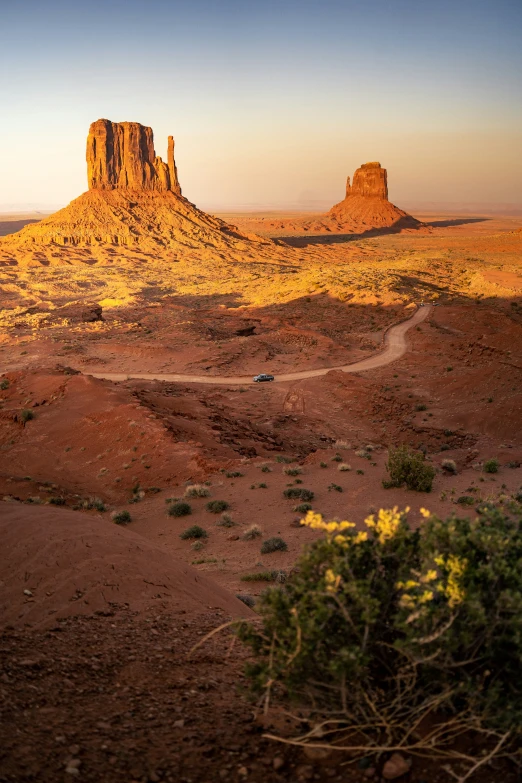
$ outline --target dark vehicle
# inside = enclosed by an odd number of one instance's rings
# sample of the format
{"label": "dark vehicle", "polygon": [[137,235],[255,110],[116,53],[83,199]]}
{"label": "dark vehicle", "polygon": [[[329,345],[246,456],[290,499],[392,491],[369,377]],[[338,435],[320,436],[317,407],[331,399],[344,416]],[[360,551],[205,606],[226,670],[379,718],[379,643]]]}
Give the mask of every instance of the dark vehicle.
{"label": "dark vehicle", "polygon": [[270,374],[267,374],[263,373],[258,375],[253,378],[253,382],[263,382],[274,381],[274,376]]}

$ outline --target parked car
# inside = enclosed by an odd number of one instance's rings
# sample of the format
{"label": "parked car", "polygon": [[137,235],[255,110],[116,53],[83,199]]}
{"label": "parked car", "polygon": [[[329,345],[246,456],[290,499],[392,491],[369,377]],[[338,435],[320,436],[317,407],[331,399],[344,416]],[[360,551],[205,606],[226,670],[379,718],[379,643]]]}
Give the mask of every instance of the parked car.
{"label": "parked car", "polygon": [[253,378],[253,382],[263,382],[274,381],[274,376],[270,374],[269,374],[264,373],[257,375]]}

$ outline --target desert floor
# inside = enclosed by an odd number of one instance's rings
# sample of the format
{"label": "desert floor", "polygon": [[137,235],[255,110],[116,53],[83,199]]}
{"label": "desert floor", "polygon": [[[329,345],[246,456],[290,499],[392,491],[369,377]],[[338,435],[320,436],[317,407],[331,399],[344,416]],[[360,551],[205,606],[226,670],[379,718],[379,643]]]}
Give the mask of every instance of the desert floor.
{"label": "desert floor", "polygon": [[[226,635],[186,658],[194,640],[239,609],[234,594],[259,595],[267,583],[243,580],[246,575],[269,570],[283,580],[314,533],[300,526],[299,501],[283,498],[285,488],[301,487],[314,491],[313,509],[361,525],[367,515],[382,507],[410,507],[410,522],[419,525],[421,506],[442,515],[472,513],[481,501],[496,501],[522,488],[522,217],[415,215],[424,225],[418,230],[370,232],[360,236],[298,233],[303,216],[236,214],[221,216],[245,233],[277,238],[277,243],[239,240],[227,250],[203,246],[158,250],[104,246],[15,251],[0,248],[0,375],[0,471],[0,511],[31,507],[24,536],[32,546],[28,568],[3,569],[5,598],[0,605],[6,666],[0,686],[5,724],[2,781],[62,779],[69,758],[79,758],[82,780],[234,780],[367,780],[363,773],[330,761],[317,763],[261,739],[262,724],[241,692],[243,653]],[[72,549],[48,515],[43,539],[40,512],[73,515],[131,547],[144,540],[141,560],[126,559],[129,571],[166,554],[222,590],[213,602],[202,592],[199,605],[183,611],[165,587],[142,596],[136,582],[112,581],[100,565],[95,585],[92,560]],[[421,303],[433,304],[425,318],[406,332],[407,351],[394,362],[353,373],[335,369],[319,376],[262,384],[239,381],[265,371],[281,376],[349,365],[380,353],[387,329],[410,318]],[[438,472],[430,495],[383,487],[388,446],[401,442],[423,450]],[[190,498],[191,516],[167,516],[168,499],[182,497],[192,483],[206,484],[210,497]],[[43,579],[44,568],[61,559],[76,558],[64,581]],[[412,781],[445,781],[442,771],[416,760]],[[271,536],[282,536],[289,550],[261,555],[260,543]],[[193,523],[209,533],[199,548],[179,535]],[[208,500],[226,500],[230,523],[205,509]],[[204,377],[205,382],[134,379],[131,375]],[[129,510],[132,520],[125,528],[113,525],[111,511]],[[0,216],[3,235],[27,218]],[[483,463],[494,456],[500,461],[498,474],[484,473]],[[446,474],[440,466],[448,457],[457,463],[457,475]],[[24,563],[15,541],[8,552],[15,563]],[[259,526],[261,537],[243,538],[252,524]],[[104,503],[105,512],[90,507],[94,498]],[[15,730],[14,715],[24,716]]]}

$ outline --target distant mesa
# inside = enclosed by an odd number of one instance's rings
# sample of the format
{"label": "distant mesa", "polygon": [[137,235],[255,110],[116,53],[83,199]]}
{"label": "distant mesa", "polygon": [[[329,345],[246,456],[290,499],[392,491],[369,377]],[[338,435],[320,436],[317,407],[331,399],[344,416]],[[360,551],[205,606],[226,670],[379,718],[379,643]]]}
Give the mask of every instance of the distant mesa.
{"label": "distant mesa", "polygon": [[152,128],[133,122],[114,123],[104,118],[92,123],[89,130],[86,154],[88,173],[88,186],[90,190],[100,189],[104,190],[125,189],[141,190],[168,191],[181,195],[174,155],[174,136],[168,136],[168,162],[164,163],[162,159],[155,154]]}
{"label": "distant mesa", "polygon": [[278,237],[297,247],[305,246],[316,238],[324,237],[324,243],[334,242],[333,235],[348,236],[355,238],[377,232],[395,233],[407,229],[426,229],[425,225],[393,204],[388,199],[388,185],[387,170],[378,162],[363,163],[356,171],[352,182],[347,178],[345,199],[333,206],[327,213],[312,216],[272,217],[249,219],[241,219],[237,222],[243,230],[254,230],[272,237]]}
{"label": "distant mesa", "polygon": [[155,152],[152,129],[135,122],[115,122],[100,118],[90,125],[86,150],[88,190],[65,207],[47,218],[5,238],[0,239],[0,260],[12,252],[27,251],[24,261],[42,264],[66,263],[59,253],[51,252],[53,245],[84,246],[124,245],[144,251],[218,249],[222,251],[236,247],[238,241],[268,242],[253,235],[243,235],[233,226],[200,210],[182,195],[174,155],[174,138],[168,136],[168,155],[166,164]]}
{"label": "distant mesa", "polygon": [[388,200],[388,193],[387,170],[378,162],[370,162],[361,165],[356,171],[351,185],[349,176],[347,180],[346,193],[344,200],[333,206],[325,217],[329,220],[337,223],[339,228],[346,227],[353,231],[363,231],[378,228],[396,227],[397,229],[418,227],[420,223],[410,215],[397,207]]}

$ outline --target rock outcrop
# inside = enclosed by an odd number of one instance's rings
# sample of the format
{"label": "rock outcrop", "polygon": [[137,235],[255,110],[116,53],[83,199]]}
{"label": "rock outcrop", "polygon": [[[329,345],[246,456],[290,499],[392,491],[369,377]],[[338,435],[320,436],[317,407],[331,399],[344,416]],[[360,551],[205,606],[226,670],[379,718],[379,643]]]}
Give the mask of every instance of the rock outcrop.
{"label": "rock outcrop", "polygon": [[398,230],[405,228],[417,228],[420,224],[416,219],[397,207],[388,200],[387,170],[378,162],[370,162],[361,165],[355,172],[352,185],[347,177],[346,194],[344,200],[335,205],[325,216],[331,230],[345,231],[361,233],[374,229],[391,228]]}
{"label": "rock outcrop", "polygon": [[[152,129],[137,123],[127,122],[117,123],[101,119],[91,124],[87,140],[88,190],[62,209],[48,217],[0,240],[0,263],[12,263],[13,254],[24,258],[24,264],[53,264],[68,263],[62,253],[56,250],[60,246],[97,247],[96,256],[105,257],[103,248],[110,245],[132,247],[151,254],[166,251],[172,253],[213,249],[228,252],[239,246],[244,247],[246,242],[268,242],[257,237],[243,235],[235,227],[199,209],[181,194],[174,156],[174,139],[169,135],[167,163],[155,154]],[[74,255],[77,260],[90,258],[90,250]]]}
{"label": "rock outcrop", "polygon": [[181,194],[174,157],[174,140],[172,136],[168,136],[168,160],[166,164],[155,152],[152,129],[139,123],[129,122],[116,123],[106,119],[99,119],[91,124],[88,135],[86,155],[88,172],[88,186],[90,190],[152,190],[161,192],[170,191],[180,196]]}
{"label": "rock outcrop", "polygon": [[370,198],[376,198],[388,200],[387,174],[387,170],[381,167],[380,162],[370,162],[361,165],[355,172],[352,185],[350,187],[350,178],[347,179],[346,197],[351,196],[362,196]]}

